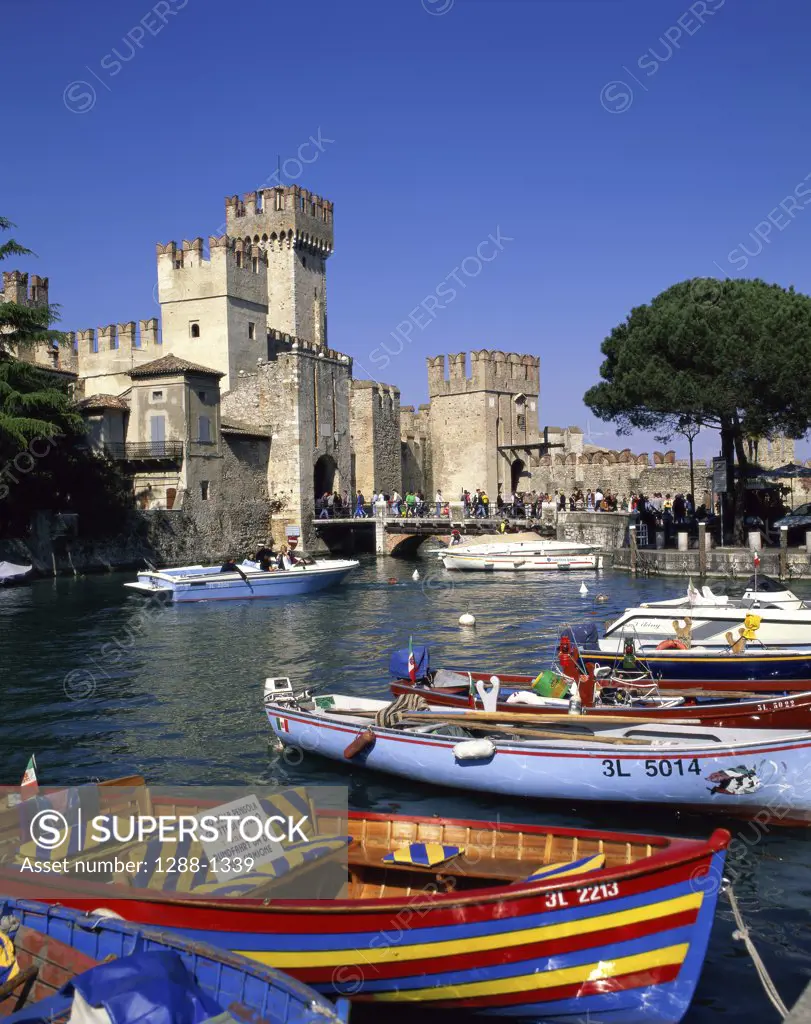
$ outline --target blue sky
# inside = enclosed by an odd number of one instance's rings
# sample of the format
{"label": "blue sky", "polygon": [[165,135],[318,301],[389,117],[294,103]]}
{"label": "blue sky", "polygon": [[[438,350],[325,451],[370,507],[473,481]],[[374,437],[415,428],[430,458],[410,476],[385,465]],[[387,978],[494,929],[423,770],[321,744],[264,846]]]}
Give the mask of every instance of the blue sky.
{"label": "blue sky", "polygon": [[[756,0],[362,0],[226,3],[221,0],[77,0],[4,0],[2,18],[6,153],[0,163],[0,212],[17,222],[16,236],[39,254],[19,266],[47,276],[67,330],[156,316],[154,243],[214,233],[223,222],[223,197],[269,183],[281,157],[284,183],[298,183],[335,201],[336,250],[328,265],[329,343],[355,357],[357,376],[374,375],[401,387],[403,404],[426,400],[425,356],[483,347],[541,356],[541,423],[589,425],[581,395],[597,379],[602,338],[634,307],[680,279],[696,275],[756,276],[811,293],[811,265],[806,257],[811,221],[811,134],[808,129],[810,7],[805,0],[769,4]],[[455,296],[429,318],[420,304],[456,276]],[[613,427],[590,418],[595,443],[615,445]],[[696,451],[714,454],[716,437],[701,435]],[[407,345],[395,334],[416,308]],[[382,342],[397,354],[381,369]],[[657,444],[640,436],[633,448],[652,451]]]}

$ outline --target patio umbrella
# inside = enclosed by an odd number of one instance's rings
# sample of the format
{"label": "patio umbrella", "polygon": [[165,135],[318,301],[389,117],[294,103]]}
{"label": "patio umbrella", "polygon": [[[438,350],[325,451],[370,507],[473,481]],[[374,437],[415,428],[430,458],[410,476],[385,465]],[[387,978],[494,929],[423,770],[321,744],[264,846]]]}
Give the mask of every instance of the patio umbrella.
{"label": "patio umbrella", "polygon": [[774,479],[782,479],[789,478],[791,482],[790,486],[791,490],[791,507],[794,508],[793,491],[793,482],[795,478],[806,478],[811,477],[811,468],[792,462],[785,465],[762,473],[761,475]]}

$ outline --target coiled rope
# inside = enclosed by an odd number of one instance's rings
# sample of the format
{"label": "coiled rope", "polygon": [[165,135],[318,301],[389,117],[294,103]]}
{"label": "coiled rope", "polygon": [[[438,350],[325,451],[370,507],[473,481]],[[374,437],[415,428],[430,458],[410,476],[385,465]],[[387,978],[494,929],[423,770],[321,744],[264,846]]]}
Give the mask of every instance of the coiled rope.
{"label": "coiled rope", "polygon": [[751,938],[742,916],[731,884],[727,884],[724,890],[730,904],[737,928],[733,935],[733,939],[739,939],[743,941],[757,971],[765,992],[782,1019],[788,1018],[789,1013],[768,973],[766,968]]}
{"label": "coiled rope", "polygon": [[431,709],[428,703],[421,695],[411,693],[398,696],[395,700],[377,713],[375,717],[375,724],[384,728],[390,728],[400,723],[407,714],[416,711],[426,711]]}

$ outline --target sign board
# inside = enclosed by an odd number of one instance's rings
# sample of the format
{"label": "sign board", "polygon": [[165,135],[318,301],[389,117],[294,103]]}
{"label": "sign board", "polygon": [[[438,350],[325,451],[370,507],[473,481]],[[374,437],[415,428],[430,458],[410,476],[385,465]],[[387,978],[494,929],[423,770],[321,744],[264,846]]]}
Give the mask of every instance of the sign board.
{"label": "sign board", "polygon": [[713,458],[712,463],[712,485],[713,493],[718,494],[726,493],[727,489],[727,468],[726,459],[722,457],[720,458]]}
{"label": "sign board", "polygon": [[286,542],[289,548],[294,548],[298,546],[301,531],[299,526],[293,525],[286,526]]}
{"label": "sign board", "polygon": [[[202,845],[219,881],[229,881],[241,874],[284,855],[283,845],[262,835],[250,842],[232,831],[229,839],[223,827],[218,838],[212,841],[203,840]],[[250,818],[261,823],[266,822],[268,817],[256,795],[252,794],[198,813],[196,818],[233,819],[243,820]],[[247,857],[252,863],[244,864]]]}

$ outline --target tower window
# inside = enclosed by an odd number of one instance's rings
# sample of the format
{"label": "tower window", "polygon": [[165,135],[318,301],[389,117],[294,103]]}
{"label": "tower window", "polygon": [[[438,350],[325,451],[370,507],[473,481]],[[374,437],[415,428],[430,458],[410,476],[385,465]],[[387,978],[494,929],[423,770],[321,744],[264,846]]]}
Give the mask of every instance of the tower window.
{"label": "tower window", "polygon": [[255,205],[256,212],[262,212],[264,207],[264,193],[258,190],[256,197],[256,207]]}
{"label": "tower window", "polygon": [[255,326],[256,326],[254,322],[248,322],[248,336],[249,340],[255,340]]}
{"label": "tower window", "polygon": [[151,401],[163,401],[163,390],[156,390],[151,392]]}
{"label": "tower window", "polygon": [[284,192],[280,189],[275,190],[275,201],[274,203],[276,211],[281,211],[284,207]]}
{"label": "tower window", "polygon": [[201,402],[205,403],[206,402],[207,394],[205,391],[198,391],[198,398],[199,398]]}
{"label": "tower window", "polygon": [[202,501],[207,501],[209,498],[209,481],[205,480],[200,482],[201,498]]}
{"label": "tower window", "polygon": [[190,335],[191,338],[200,338],[200,328],[199,321],[189,321]]}
{"label": "tower window", "polygon": [[302,257],[302,264],[305,269],[307,266],[307,262],[306,257]]}
{"label": "tower window", "polygon": [[198,419],[198,442],[205,444],[211,444],[211,422],[209,417],[205,416],[200,416]]}
{"label": "tower window", "polygon": [[252,268],[253,272],[258,274],[259,270],[259,258],[255,256],[252,259]]}
{"label": "tower window", "polygon": [[239,269],[243,267],[243,255],[241,251],[237,251],[235,255],[236,255],[236,265]]}

